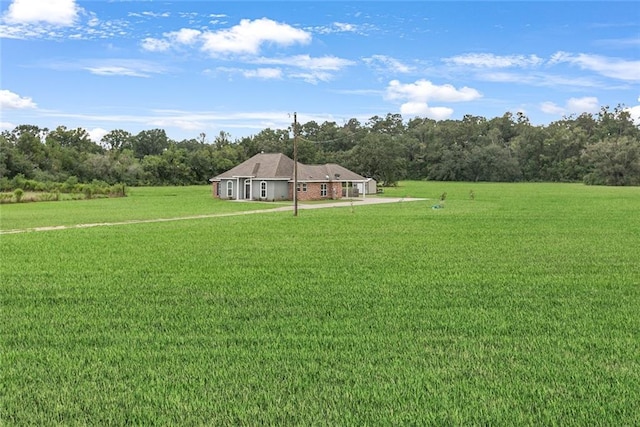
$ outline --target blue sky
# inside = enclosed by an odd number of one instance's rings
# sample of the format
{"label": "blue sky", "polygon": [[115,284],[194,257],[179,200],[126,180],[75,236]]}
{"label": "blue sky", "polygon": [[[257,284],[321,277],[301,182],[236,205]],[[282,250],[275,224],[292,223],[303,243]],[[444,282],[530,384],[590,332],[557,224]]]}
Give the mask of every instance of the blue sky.
{"label": "blue sky", "polygon": [[640,2],[456,2],[363,2],[293,2],[0,0],[1,78],[0,83],[1,129],[10,129],[23,123],[53,128],[59,125],[86,129],[96,141],[107,131],[120,128],[135,134],[142,130],[163,128],[173,140],[196,138],[204,132],[210,142],[221,130],[230,133],[232,139],[254,134],[265,128],[282,129],[290,125],[295,111],[299,121],[335,121],[339,126],[354,117],[364,123],[373,116],[399,112],[405,120],[417,117],[461,119],[466,113],[490,118],[523,111],[534,124],[546,124],[572,114],[595,113],[604,105],[623,105],[640,121]]}

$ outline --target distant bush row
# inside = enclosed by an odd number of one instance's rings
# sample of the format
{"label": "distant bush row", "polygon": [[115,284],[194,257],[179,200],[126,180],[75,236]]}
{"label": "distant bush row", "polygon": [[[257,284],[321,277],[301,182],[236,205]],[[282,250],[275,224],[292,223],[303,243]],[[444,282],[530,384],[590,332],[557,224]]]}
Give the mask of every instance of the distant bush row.
{"label": "distant bush row", "polygon": [[47,201],[89,199],[103,197],[126,197],[126,185],[121,183],[111,185],[103,181],[95,180],[90,183],[79,183],[76,177],[71,177],[64,182],[42,182],[30,179],[26,179],[23,175],[18,175],[11,179],[0,178],[0,203]]}

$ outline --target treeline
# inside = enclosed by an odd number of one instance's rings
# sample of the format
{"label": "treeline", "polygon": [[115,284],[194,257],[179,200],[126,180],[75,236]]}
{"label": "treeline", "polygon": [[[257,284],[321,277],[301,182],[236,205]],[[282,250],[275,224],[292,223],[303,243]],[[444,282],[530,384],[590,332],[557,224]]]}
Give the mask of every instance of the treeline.
{"label": "treeline", "polygon": [[[581,182],[604,185],[640,185],[640,129],[622,107],[603,107],[598,114],[583,114],[562,119],[543,126],[533,126],[524,114],[507,114],[491,119],[468,115],[460,120],[435,120],[415,117],[406,123],[399,114],[389,114],[384,117],[374,116],[364,124],[353,118],[344,124],[307,122],[297,126],[298,160],[304,163],[338,163],[362,175],[374,178],[385,185],[392,185],[400,179],[458,181],[518,181]],[[146,130],[134,135],[120,128],[107,133],[98,144],[92,141],[85,130],[60,127],[50,130],[30,125],[22,125],[0,134],[0,187],[8,186],[16,177],[44,182],[65,182],[70,179],[86,183],[98,180],[111,184],[122,183],[131,186],[204,184],[212,177],[261,152],[281,152],[293,158],[294,129],[266,129],[252,136],[233,140],[223,131],[210,142],[204,133],[197,138],[179,141],[170,140],[163,129]]]}

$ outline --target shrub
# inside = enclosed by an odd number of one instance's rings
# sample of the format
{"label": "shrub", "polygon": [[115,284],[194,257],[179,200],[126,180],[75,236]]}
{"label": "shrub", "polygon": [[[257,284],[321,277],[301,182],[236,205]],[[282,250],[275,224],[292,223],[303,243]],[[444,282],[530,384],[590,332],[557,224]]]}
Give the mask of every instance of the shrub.
{"label": "shrub", "polygon": [[23,190],[20,188],[16,188],[13,193],[15,198],[16,202],[19,203],[21,202],[24,195],[24,190]]}
{"label": "shrub", "polygon": [[37,197],[37,201],[55,201],[59,200],[59,193],[39,193]]}
{"label": "shrub", "polygon": [[93,195],[93,189],[91,185],[84,185],[83,192],[85,196],[85,199],[91,199]]}
{"label": "shrub", "polygon": [[126,195],[126,187],[124,183],[118,183],[120,184],[115,184],[110,187],[109,190],[109,195],[112,197],[125,197]]}
{"label": "shrub", "polygon": [[0,191],[11,191],[13,188],[11,184],[11,182],[7,177],[4,177],[0,178]]}
{"label": "shrub", "polygon": [[23,188],[25,184],[26,179],[24,175],[22,174],[17,174],[11,181],[11,188],[14,189]]}

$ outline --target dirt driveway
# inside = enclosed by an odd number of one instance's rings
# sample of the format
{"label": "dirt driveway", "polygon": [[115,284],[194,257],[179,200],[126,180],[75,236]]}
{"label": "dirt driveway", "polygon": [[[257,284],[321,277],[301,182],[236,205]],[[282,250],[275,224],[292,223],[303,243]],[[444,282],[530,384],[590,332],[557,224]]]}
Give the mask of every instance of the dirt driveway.
{"label": "dirt driveway", "polygon": [[[222,217],[245,215],[263,213],[289,211],[293,211],[293,205],[269,209],[265,209],[217,214],[209,214],[168,218],[162,218],[139,220],[132,220],[117,222],[110,222],[68,225],[39,227],[23,229],[5,230],[0,230],[0,235],[9,234],[14,234],[30,232],[37,232],[96,227],[105,226],[115,226],[132,224],[151,223]],[[358,206],[389,203],[395,203],[426,200],[418,198],[395,198],[387,197],[383,198],[373,197],[363,199],[343,200],[338,202],[318,203],[298,203],[298,209],[302,210],[328,208],[344,208],[354,206]]]}

